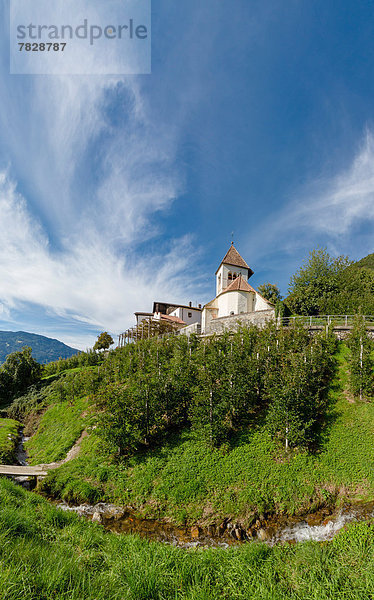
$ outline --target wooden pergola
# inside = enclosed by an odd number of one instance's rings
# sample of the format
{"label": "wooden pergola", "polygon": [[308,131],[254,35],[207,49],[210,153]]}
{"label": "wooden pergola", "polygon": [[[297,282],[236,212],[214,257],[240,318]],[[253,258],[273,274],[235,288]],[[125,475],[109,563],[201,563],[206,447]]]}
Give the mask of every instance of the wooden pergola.
{"label": "wooden pergola", "polygon": [[137,325],[131,328],[119,335],[118,347],[122,347],[129,343],[135,342],[142,339],[147,339],[153,337],[158,337],[170,333],[174,333],[179,329],[176,324],[161,320],[149,318],[144,320]]}

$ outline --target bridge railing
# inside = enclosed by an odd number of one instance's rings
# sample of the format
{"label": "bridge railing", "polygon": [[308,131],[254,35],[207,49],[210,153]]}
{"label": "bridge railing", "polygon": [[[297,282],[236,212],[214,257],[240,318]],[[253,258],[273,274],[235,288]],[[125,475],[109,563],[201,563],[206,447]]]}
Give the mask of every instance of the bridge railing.
{"label": "bridge railing", "polygon": [[[300,316],[278,317],[276,322],[280,325],[287,326],[294,324],[299,324],[305,327],[320,327],[332,324],[337,327],[353,327],[355,315],[317,315],[315,316]],[[374,315],[363,315],[364,320],[367,327],[374,327]]]}

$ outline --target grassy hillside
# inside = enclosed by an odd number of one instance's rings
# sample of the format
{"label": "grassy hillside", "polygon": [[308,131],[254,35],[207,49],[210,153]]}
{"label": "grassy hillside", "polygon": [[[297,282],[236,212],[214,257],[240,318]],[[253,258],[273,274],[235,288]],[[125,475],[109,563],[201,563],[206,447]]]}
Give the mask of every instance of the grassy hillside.
{"label": "grassy hillside", "polygon": [[49,407],[42,417],[39,424],[37,433],[27,442],[26,447],[29,457],[29,462],[35,464],[59,461],[64,458],[84,429],[84,419],[82,415],[87,408],[87,401],[84,399],[77,399],[72,403],[68,401],[60,402]]}
{"label": "grassy hillside", "polygon": [[372,253],[358,261],[353,264],[352,266],[356,268],[368,268],[366,269],[374,270],[374,253]]}
{"label": "grassy hillside", "polygon": [[79,350],[72,348],[57,340],[40,335],[31,333],[23,332],[0,331],[0,364],[3,363],[8,355],[14,352],[19,351],[26,346],[31,347],[34,359],[41,363],[45,363],[59,359],[59,357],[66,358],[73,356]]}
{"label": "grassy hillside", "polygon": [[[179,523],[187,521],[208,524],[230,516],[240,520],[245,525],[267,513],[298,513],[312,510],[324,505],[333,505],[344,500],[368,500],[374,498],[374,404],[363,402],[352,402],[346,393],[347,381],[347,348],[342,344],[337,357],[339,367],[330,390],[330,409],[326,426],[322,432],[318,451],[313,453],[299,449],[286,453],[260,423],[248,433],[240,434],[229,443],[213,450],[195,437],[191,431],[170,435],[161,446],[140,452],[129,458],[119,460],[109,453],[94,431],[82,443],[80,456],[51,473],[42,485],[45,491],[71,501],[93,501],[103,499],[133,506],[143,515],[167,518]],[[77,438],[85,421],[88,428],[91,418],[83,412],[80,399],[70,408],[63,407],[50,409],[41,420],[40,428],[30,443],[30,447],[43,449],[43,462],[55,460],[59,448],[66,450],[68,420],[73,421],[79,413],[80,423],[75,433]],[[39,462],[40,455],[34,454],[33,462]],[[53,449],[47,440],[46,435],[53,440]]]}
{"label": "grassy hillside", "polygon": [[0,479],[0,597],[9,600],[67,600],[189,600],[340,600],[367,600],[374,596],[374,529],[371,522],[352,525],[330,542],[322,544],[311,542],[289,546],[276,546],[271,548],[259,543],[251,543],[227,550],[217,549],[188,551],[157,543],[150,543],[137,537],[105,533],[100,527],[58,510],[36,495],[25,491],[8,480]]}

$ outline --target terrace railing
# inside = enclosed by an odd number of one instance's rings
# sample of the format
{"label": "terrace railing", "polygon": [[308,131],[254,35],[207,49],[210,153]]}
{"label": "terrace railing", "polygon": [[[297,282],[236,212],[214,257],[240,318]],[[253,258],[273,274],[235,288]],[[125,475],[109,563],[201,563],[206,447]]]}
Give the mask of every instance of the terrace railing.
{"label": "terrace railing", "polygon": [[[332,324],[335,327],[352,327],[354,323],[354,319],[356,315],[318,315],[314,316],[300,316],[278,317],[276,322],[280,325],[289,326],[293,324],[299,324],[305,327],[321,327]],[[367,327],[374,327],[374,315],[363,315],[364,320]]]}

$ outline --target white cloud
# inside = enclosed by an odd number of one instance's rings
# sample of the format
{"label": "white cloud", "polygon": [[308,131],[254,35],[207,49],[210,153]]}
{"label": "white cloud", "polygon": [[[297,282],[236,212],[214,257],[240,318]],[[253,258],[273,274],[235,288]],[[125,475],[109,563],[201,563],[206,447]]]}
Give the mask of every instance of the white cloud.
{"label": "white cloud", "polygon": [[372,236],[369,241],[365,236],[357,235],[357,229],[364,227],[374,229],[374,133],[367,130],[349,166],[345,169],[329,177],[322,177],[314,181],[309,181],[306,185],[294,192],[293,197],[278,213],[273,213],[271,218],[261,225],[261,241],[253,236],[251,240],[252,254],[263,257],[273,252],[294,254],[298,250],[299,262],[301,249],[310,250],[318,244],[325,246],[334,254],[353,252],[353,256],[372,252]]}
{"label": "white cloud", "polygon": [[[125,255],[115,256],[105,238],[98,236],[91,230],[84,239],[69,239],[62,251],[52,252],[46,236],[37,220],[28,213],[26,202],[17,192],[14,184],[5,173],[0,173],[0,237],[1,241],[0,264],[0,296],[4,310],[16,308],[21,301],[41,306],[52,314],[65,318],[76,325],[85,324],[101,329],[108,329],[113,332],[120,332],[132,322],[134,310],[149,309],[152,301],[162,294],[162,298],[184,299],[188,288],[180,274],[188,272],[191,260],[195,258],[189,236],[176,240],[169,252],[151,257],[137,258],[130,263]],[[83,336],[69,334],[71,338],[78,340],[81,348]]]}
{"label": "white cloud", "polygon": [[356,224],[362,221],[374,221],[374,137],[372,132],[367,131],[362,144],[348,169],[329,180],[321,181],[315,185],[316,190],[304,198],[300,204],[292,204],[296,226],[309,227],[333,237],[348,234]]}

